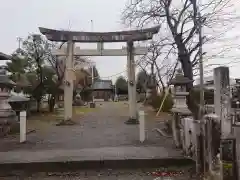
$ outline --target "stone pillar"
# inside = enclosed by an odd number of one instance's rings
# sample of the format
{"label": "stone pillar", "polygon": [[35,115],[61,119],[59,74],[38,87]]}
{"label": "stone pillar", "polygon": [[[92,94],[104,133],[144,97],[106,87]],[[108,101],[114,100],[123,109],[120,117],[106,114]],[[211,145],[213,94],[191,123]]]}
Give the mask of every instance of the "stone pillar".
{"label": "stone pillar", "polygon": [[[231,107],[230,87],[229,68],[227,67],[219,67],[214,69],[214,75],[215,93],[214,100],[215,108],[215,112],[218,116],[220,120],[221,126],[221,133],[220,154],[220,179],[222,180],[233,179],[235,180],[237,175],[236,171],[236,156],[235,149],[236,151],[235,142],[236,144],[235,138],[232,133]],[[227,164],[225,163],[231,164],[232,168],[226,168],[224,164]],[[231,171],[231,173],[228,172]]]}
{"label": "stone pillar", "polygon": [[137,116],[137,109],[136,94],[136,90],[135,73],[135,68],[134,57],[133,50],[134,46],[132,41],[127,43],[128,51],[127,61],[128,77],[128,89],[129,113],[129,120],[125,123],[130,124],[136,124],[138,123]]}
{"label": "stone pillar", "polygon": [[229,70],[229,68],[227,67],[219,67],[214,69],[214,83],[215,89],[214,98],[215,112],[220,119],[221,125],[221,130],[222,136],[220,137],[224,138],[228,137],[231,133],[232,126],[231,115],[231,111],[230,90]]}
{"label": "stone pillar", "polygon": [[64,120],[72,120],[72,111],[73,93],[73,76],[72,78],[73,70],[73,54],[74,44],[71,40],[67,42],[67,56],[65,64],[64,85]]}
{"label": "stone pillar", "polygon": [[206,120],[206,127],[207,131],[206,129],[207,146],[207,153],[208,159],[209,171],[212,172],[213,170],[213,164],[214,166],[213,161],[214,161],[213,154],[213,134],[212,130],[213,126],[213,121],[217,121],[218,120],[218,116],[215,114],[207,114],[209,115],[205,115],[204,119]]}

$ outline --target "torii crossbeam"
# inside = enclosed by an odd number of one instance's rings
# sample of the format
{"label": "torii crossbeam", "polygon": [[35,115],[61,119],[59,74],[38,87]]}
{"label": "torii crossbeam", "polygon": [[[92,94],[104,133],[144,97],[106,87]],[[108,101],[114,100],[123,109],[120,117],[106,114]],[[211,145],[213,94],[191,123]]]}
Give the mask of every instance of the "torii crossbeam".
{"label": "torii crossbeam", "polygon": [[156,26],[154,27],[148,28],[140,30],[123,31],[111,32],[91,32],[71,31],[57,30],[44,28],[42,27],[39,28],[40,32],[47,37],[47,39],[51,41],[66,42],[70,40],[74,42],[88,43],[105,42],[116,42],[141,41],[148,40],[152,39],[154,34],[158,33],[160,26]]}

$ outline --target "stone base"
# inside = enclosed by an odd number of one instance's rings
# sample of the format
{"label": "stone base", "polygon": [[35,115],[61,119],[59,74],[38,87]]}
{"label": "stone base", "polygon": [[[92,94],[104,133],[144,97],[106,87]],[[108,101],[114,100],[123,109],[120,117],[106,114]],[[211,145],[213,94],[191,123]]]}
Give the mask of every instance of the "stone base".
{"label": "stone base", "polygon": [[[0,137],[6,136],[10,134],[12,134],[19,133],[20,131],[20,124],[17,120],[17,118],[13,113],[11,116],[5,117],[0,117]],[[9,114],[11,114],[10,112]]]}
{"label": "stone base", "polygon": [[130,125],[135,125],[139,124],[139,123],[138,119],[129,118],[126,122],[125,120],[125,124]]}
{"label": "stone base", "polygon": [[96,106],[97,105],[93,102],[90,102],[89,105],[90,108],[95,108]]}
{"label": "stone base", "polygon": [[75,100],[73,104],[75,106],[83,106],[84,104],[85,103],[81,100]]}
{"label": "stone base", "polygon": [[3,121],[10,121],[15,120],[16,116],[16,112],[12,110],[0,110],[0,123]]}

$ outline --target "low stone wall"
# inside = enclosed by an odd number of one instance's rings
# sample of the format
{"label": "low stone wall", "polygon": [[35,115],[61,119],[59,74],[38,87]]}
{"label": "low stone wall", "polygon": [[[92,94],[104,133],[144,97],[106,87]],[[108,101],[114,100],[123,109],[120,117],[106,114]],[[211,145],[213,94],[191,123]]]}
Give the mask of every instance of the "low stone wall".
{"label": "low stone wall", "polygon": [[[209,114],[204,117],[205,121],[205,133],[207,141],[206,149],[207,147],[206,156],[206,162],[212,163],[211,164],[211,168],[215,169],[215,165],[214,163],[217,158],[217,155],[219,151],[220,137],[220,126],[218,118],[215,114]],[[194,120],[192,117],[185,117],[180,120],[180,140],[183,151],[185,155],[190,157],[194,160],[196,158],[195,154],[197,145],[197,138],[199,131],[199,121]],[[239,128],[239,132],[240,134],[240,130]]]}
{"label": "low stone wall", "polygon": [[195,154],[196,140],[196,132],[194,120],[192,117],[186,117],[181,119],[181,133],[182,147],[185,154],[186,155],[192,157],[193,159],[195,158]]}

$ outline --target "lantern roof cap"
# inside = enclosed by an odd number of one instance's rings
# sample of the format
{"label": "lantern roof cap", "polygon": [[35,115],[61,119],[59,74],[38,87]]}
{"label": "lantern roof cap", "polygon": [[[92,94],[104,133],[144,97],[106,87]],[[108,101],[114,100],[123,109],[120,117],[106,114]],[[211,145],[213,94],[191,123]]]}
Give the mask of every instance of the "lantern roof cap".
{"label": "lantern roof cap", "polygon": [[189,78],[184,76],[182,70],[180,69],[178,69],[176,73],[175,78],[170,81],[170,85],[183,85],[188,84],[194,81],[190,79]]}
{"label": "lantern roof cap", "polygon": [[6,70],[2,68],[0,68],[0,84],[10,86],[8,85],[13,86],[15,86],[17,84],[14,82],[10,79],[9,80],[9,76],[6,74]]}

